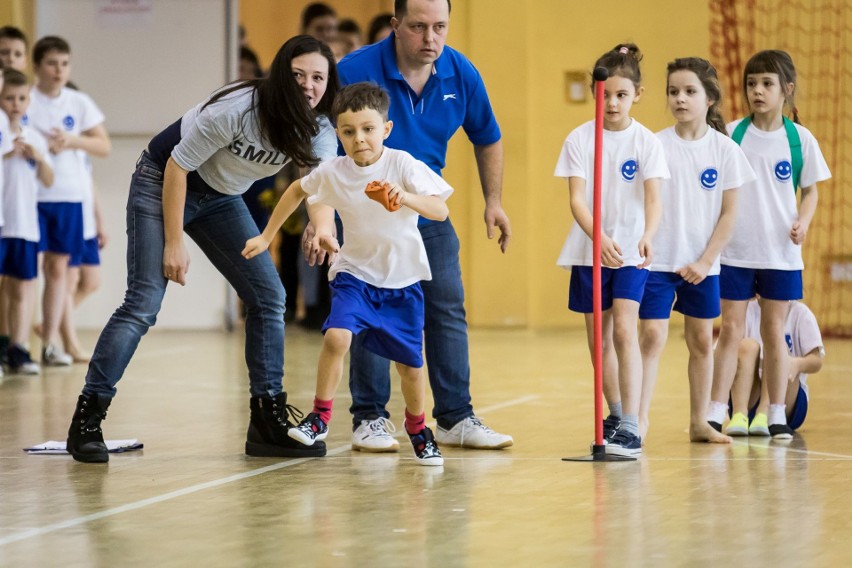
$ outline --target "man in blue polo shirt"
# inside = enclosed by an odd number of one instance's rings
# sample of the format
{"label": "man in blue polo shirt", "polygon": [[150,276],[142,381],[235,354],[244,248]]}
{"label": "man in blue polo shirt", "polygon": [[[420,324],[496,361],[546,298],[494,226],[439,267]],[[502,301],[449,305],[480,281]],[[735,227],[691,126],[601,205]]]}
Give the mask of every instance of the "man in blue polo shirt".
{"label": "man in blue polo shirt", "polygon": [[[459,52],[445,45],[449,24],[450,0],[396,0],[392,34],[383,41],[363,48],[345,57],[337,68],[343,85],[363,81],[376,82],[388,91],[391,99],[390,118],[395,125],[385,145],[409,152],[440,175],[445,165],[448,141],[460,126],[473,144],[485,201],[485,219],[488,238],[492,238],[498,228],[500,248],[504,253],[511,237],[510,222],[501,205],[503,155],[500,129],[494,116],[481,76],[469,60]],[[430,382],[435,403],[433,415],[438,425],[436,437],[440,445],[487,449],[505,448],[513,444],[513,437],[493,431],[474,415],[471,403],[467,329],[459,255],[459,241],[450,220],[436,222],[420,219],[420,228],[432,271],[432,281],[421,282],[425,301],[425,350]],[[375,452],[396,451],[400,445],[387,431],[389,413],[385,408],[390,396],[389,362],[366,350],[356,335],[351,349],[350,382],[354,428],[353,449]]]}

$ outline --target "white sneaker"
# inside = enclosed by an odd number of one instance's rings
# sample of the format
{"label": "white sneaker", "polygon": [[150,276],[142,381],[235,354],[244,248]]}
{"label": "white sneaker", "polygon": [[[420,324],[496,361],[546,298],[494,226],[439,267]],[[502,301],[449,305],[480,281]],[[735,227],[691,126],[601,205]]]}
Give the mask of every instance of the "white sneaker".
{"label": "white sneaker", "polygon": [[460,447],[476,449],[500,449],[513,445],[513,438],[509,435],[497,433],[488,427],[477,416],[470,416],[448,430],[437,426],[436,441],[441,445],[453,447]]}
{"label": "white sneaker", "polygon": [[388,419],[382,417],[372,420],[362,420],[361,423],[353,433],[352,438],[352,449],[367,452],[397,452],[399,449],[399,442],[388,432],[395,432],[396,428]]}
{"label": "white sneaker", "polygon": [[42,354],[42,363],[46,366],[52,367],[65,366],[69,366],[73,364],[73,358],[69,355],[65,353],[56,346],[52,344],[47,344],[44,348]]}

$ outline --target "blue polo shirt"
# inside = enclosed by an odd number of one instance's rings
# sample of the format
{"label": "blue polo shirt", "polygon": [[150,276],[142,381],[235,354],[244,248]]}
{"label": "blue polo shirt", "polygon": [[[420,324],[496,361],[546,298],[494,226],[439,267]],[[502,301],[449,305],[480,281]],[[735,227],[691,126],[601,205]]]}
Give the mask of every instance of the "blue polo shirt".
{"label": "blue polo shirt", "polygon": [[433,73],[419,97],[409,86],[398,69],[395,51],[395,36],[393,32],[389,37],[375,44],[366,46],[346,56],[337,66],[342,85],[365,81],[375,82],[387,90],[391,101],[389,117],[394,123],[393,129],[385,144],[389,147],[404,150],[425,163],[440,176],[445,165],[448,142],[459,127],[463,128],[469,139],[474,145],[489,145],[500,140],[501,134],[481,76],[471,62],[461,53],[447,46],[434,64]]}

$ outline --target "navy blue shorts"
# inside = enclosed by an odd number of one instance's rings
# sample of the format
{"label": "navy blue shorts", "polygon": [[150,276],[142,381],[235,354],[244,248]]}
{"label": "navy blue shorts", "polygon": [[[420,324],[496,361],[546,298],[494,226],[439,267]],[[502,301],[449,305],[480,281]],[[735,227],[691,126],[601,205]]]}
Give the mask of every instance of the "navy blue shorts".
{"label": "navy blue shorts", "polygon": [[669,319],[672,309],[686,316],[703,319],[712,319],[718,317],[721,313],[719,282],[719,275],[708,276],[697,285],[688,283],[678,274],[670,272],[652,272],[648,277],[639,310],[639,319]]}
{"label": "navy blue shorts", "polygon": [[[796,399],[791,412],[787,420],[788,425],[791,429],[795,430],[802,426],[805,420],[808,410],[808,398],[803,388],[800,383]],[[760,397],[749,410],[748,415],[749,424],[752,421],[756,413],[756,410],[760,402]],[[732,402],[729,397],[729,415],[733,416]]]}
{"label": "navy blue shorts", "polygon": [[722,264],[720,278],[720,291],[722,300],[742,301],[749,300],[757,294],[766,299],[780,301],[799,300],[803,298],[802,270],[796,270],[791,271],[768,269],[755,269],[729,266]]}
{"label": "navy blue shorts", "polygon": [[[601,267],[601,296],[602,310],[607,310],[612,307],[613,299],[626,299],[641,302],[649,271],[630,266],[617,269]],[[568,306],[571,311],[582,313],[593,313],[593,305],[592,266],[572,266],[569,288],[569,301]]]}
{"label": "navy blue shorts", "polygon": [[3,238],[5,250],[2,259],[2,265],[0,265],[0,272],[4,275],[22,280],[31,280],[37,277],[38,271],[38,242],[15,238]]}
{"label": "navy blue shorts", "polygon": [[74,255],[79,253],[83,246],[83,219],[82,204],[75,202],[38,202],[39,220],[41,235],[40,250],[54,253]]}
{"label": "navy blue shorts", "polygon": [[99,246],[99,242],[97,237],[85,240],[84,241],[82,249],[76,254],[72,255],[69,261],[69,266],[75,267],[80,265],[95,266],[100,265]]}
{"label": "navy blue shorts", "polygon": [[420,282],[401,289],[389,289],[372,286],[347,273],[339,272],[329,284],[331,292],[331,311],[322,329],[324,333],[328,328],[346,329],[355,334],[364,333],[364,348],[378,355],[414,368],[422,368],[423,362],[424,300]]}

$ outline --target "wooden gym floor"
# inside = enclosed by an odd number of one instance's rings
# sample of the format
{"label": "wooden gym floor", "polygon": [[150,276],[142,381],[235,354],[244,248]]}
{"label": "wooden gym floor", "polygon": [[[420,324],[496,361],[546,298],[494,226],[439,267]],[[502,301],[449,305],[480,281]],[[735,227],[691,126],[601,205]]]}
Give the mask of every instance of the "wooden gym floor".
{"label": "wooden gym floor", "polygon": [[[78,464],[68,456],[29,456],[21,448],[52,439],[64,439],[85,368],[51,369],[39,378],[5,376],[0,382],[0,566],[300,566],[333,567],[387,566],[424,567],[513,566],[848,566],[852,468],[852,342],[828,340],[824,371],[813,377],[810,413],[801,433],[789,444],[747,438],[727,447],[688,443],[686,352],[679,330],[673,330],[664,356],[645,455],[633,463],[567,463],[560,458],[587,454],[592,434],[591,370],[582,329],[553,332],[473,330],[471,336],[474,400],[478,413],[494,428],[514,435],[515,447],[502,451],[445,450],[444,468],[417,467],[404,440],[400,454],[371,455],[351,451],[347,391],[340,392],[325,459],[287,460],[249,458],[242,454],[249,402],[240,334],[152,332],[143,341],[104,423],[107,439],[140,438],[144,451],[113,455],[107,466]],[[291,402],[309,411],[320,336],[288,327],[285,383]],[[391,411],[401,434],[402,405],[396,378]],[[94,335],[83,336],[93,346]]]}

